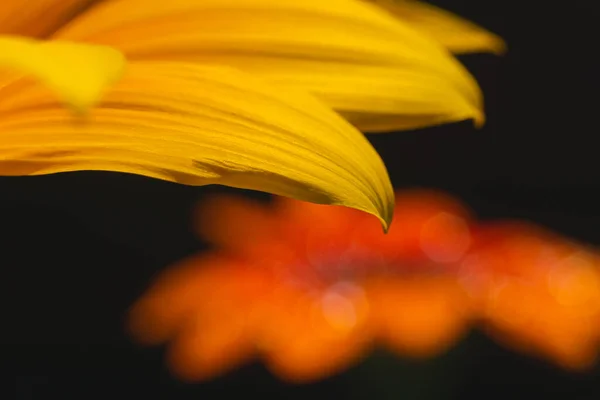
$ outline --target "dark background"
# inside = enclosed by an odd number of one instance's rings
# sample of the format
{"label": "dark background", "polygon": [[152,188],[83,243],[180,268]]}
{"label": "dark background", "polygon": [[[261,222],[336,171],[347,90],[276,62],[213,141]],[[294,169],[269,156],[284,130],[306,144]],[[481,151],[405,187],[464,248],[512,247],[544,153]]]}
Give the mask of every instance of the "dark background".
{"label": "dark background", "polygon": [[[551,398],[577,400],[600,399],[600,370],[573,376],[549,365],[505,351],[477,332],[445,356],[428,364],[411,364],[380,353],[341,376],[308,386],[286,386],[270,376],[260,365],[246,367],[221,379],[202,385],[186,385],[173,380],[164,368],[161,349],[139,349],[128,340],[122,331],[124,312],[159,270],[176,260],[201,248],[188,225],[193,204],[204,194],[218,189],[185,187],[140,177],[98,172],[83,172],[50,176],[0,179],[0,337],[1,399],[94,399],[98,398],[203,399],[238,397],[289,398],[462,399]],[[484,25],[506,39],[510,52],[501,59],[487,54],[460,57],[479,80],[486,96],[488,124],[477,132],[468,122],[418,131],[370,137],[388,166],[396,187],[424,186],[441,188],[462,197],[482,218],[524,218],[589,243],[600,244],[600,171],[597,167],[599,64],[597,58],[600,9],[593,0],[549,1],[463,0],[437,0],[437,4]]]}

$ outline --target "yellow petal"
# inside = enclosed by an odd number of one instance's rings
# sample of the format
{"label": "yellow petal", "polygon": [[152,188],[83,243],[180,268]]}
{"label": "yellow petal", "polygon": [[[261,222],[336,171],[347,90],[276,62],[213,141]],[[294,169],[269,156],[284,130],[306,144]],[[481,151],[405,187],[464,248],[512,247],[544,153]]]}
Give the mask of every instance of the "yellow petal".
{"label": "yellow petal", "polygon": [[99,4],[57,33],[58,38],[104,44],[119,48],[132,60],[152,59],[189,60],[230,65],[290,87],[311,90],[329,105],[341,112],[361,116],[356,120],[384,118],[390,129],[411,128],[471,118],[483,123],[482,98],[477,83],[452,55],[438,43],[375,5],[359,0],[169,0],[114,0]]}
{"label": "yellow petal", "polygon": [[506,45],[502,38],[467,20],[447,11],[418,0],[365,0],[375,3],[418,30],[430,36],[451,51],[456,54],[479,52],[489,52],[501,55],[506,51]]}
{"label": "yellow petal", "polygon": [[0,34],[14,34],[35,37],[44,37],[50,34],[93,3],[100,0],[2,0],[0,7]]}
{"label": "yellow petal", "polygon": [[393,190],[382,161],[363,135],[332,111],[308,95],[291,91],[277,94],[276,90],[251,76],[223,66],[201,66],[183,63],[137,62],[130,65],[125,76],[85,118],[78,118],[65,110],[37,86],[29,86],[13,94],[8,102],[0,103],[0,135],[0,173],[6,175],[28,175],[80,170],[103,170],[133,173],[193,185],[218,184],[264,191],[313,202],[344,205],[377,215],[386,226],[392,216]]}
{"label": "yellow petal", "polygon": [[[50,88],[62,100],[77,111],[84,112],[98,101],[106,88],[116,82],[123,73],[126,62],[121,53],[110,47],[55,41],[39,41],[22,37],[12,36],[0,36],[0,66],[9,71],[0,78],[3,97],[7,97],[12,89],[11,85],[22,83],[21,77],[25,75],[37,79]],[[8,99],[2,98],[0,103]]]}
{"label": "yellow petal", "polygon": [[[412,129],[455,121],[473,119],[478,127],[482,126],[485,119],[483,112],[472,105],[454,88],[451,81],[422,70],[399,69],[392,66],[354,65],[342,62],[333,62],[323,63],[311,61],[290,63],[284,60],[271,60],[269,68],[269,78],[278,82],[310,91],[336,110],[361,130],[372,133],[406,129]],[[242,65],[245,69],[253,72],[257,71],[255,59],[249,59]],[[262,72],[267,68],[261,66]]]}

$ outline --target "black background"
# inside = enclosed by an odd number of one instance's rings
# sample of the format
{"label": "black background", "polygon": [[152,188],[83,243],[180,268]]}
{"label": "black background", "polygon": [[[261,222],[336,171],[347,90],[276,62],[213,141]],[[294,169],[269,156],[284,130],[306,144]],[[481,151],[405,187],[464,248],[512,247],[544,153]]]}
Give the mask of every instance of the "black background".
{"label": "black background", "polygon": [[[92,399],[101,398],[204,399],[237,397],[290,398],[346,398],[463,399],[550,398],[580,400],[600,399],[600,370],[574,376],[538,361],[507,352],[477,332],[439,361],[414,366],[380,353],[341,376],[308,386],[287,386],[271,377],[260,365],[252,365],[215,381],[200,385],[177,383],[165,370],[160,349],[141,349],[130,343],[123,332],[123,314],[156,273],[170,263],[203,247],[193,236],[188,218],[197,199],[217,188],[192,188],[135,176],[95,172],[82,172],[50,176],[0,179],[0,266],[0,358],[2,399]],[[600,244],[600,171],[597,158],[599,66],[597,59],[600,9],[592,0],[555,1],[439,0],[435,3],[484,25],[505,38],[510,48],[507,56],[471,55],[461,58],[478,79],[486,96],[488,123],[482,130],[474,130],[469,123],[370,137],[387,164],[395,187],[424,186],[442,188],[464,199],[481,218],[520,218],[542,224],[559,232],[593,244]]]}

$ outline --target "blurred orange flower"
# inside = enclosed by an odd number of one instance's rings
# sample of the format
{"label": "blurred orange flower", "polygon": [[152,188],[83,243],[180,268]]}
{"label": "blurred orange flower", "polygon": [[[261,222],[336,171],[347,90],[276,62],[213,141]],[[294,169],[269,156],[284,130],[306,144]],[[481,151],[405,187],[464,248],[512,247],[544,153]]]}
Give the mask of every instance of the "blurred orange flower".
{"label": "blurred orange flower", "polygon": [[199,232],[220,248],[220,252],[195,256],[165,272],[133,308],[130,320],[131,331],[140,342],[152,344],[170,341],[169,364],[176,375],[185,380],[204,380],[222,373],[258,355],[274,373],[287,381],[304,382],[328,376],[355,362],[378,341],[399,354],[416,357],[431,357],[453,344],[467,329],[472,315],[467,295],[457,280],[456,266],[471,242],[468,224],[469,214],[461,205],[446,196],[431,192],[411,192],[397,196],[397,212],[388,235],[384,234],[377,222],[357,211],[341,207],[323,206],[282,198],[277,199],[272,207],[240,198],[219,197],[201,205],[199,222]]}
{"label": "blurred orange flower", "polygon": [[356,362],[378,343],[402,356],[431,358],[450,347],[476,322],[500,342],[527,353],[546,357],[568,368],[588,368],[595,359],[600,337],[600,276],[597,253],[583,246],[525,223],[477,223],[463,204],[442,193],[421,190],[396,192],[396,212],[389,234],[384,234],[376,221],[350,208],[317,205],[278,197],[272,205],[230,196],[213,197],[199,206],[198,233],[217,247],[217,251],[196,255],[167,270],[132,308],[129,323],[131,333],[141,344],[169,343],[169,365],[176,376],[189,381],[206,380],[226,372],[243,363],[259,357],[274,374],[287,381],[304,382],[326,377]]}

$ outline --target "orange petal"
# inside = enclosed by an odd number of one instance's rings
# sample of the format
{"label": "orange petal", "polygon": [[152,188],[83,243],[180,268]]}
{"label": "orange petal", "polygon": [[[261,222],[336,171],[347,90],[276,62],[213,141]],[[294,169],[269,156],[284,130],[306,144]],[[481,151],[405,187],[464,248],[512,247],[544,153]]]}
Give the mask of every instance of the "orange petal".
{"label": "orange petal", "polygon": [[272,290],[272,278],[268,271],[256,265],[242,264],[232,259],[213,255],[192,257],[178,267],[169,270],[160,277],[155,284],[133,307],[129,320],[130,329],[135,339],[145,344],[156,344],[166,340],[172,340],[169,349],[169,365],[175,375],[183,380],[196,381],[209,379],[225,372],[253,356],[257,337],[257,328],[263,325],[265,299]]}
{"label": "orange petal", "polygon": [[[488,330],[498,341],[516,349],[528,353],[547,357],[566,368],[583,369],[591,367],[597,358],[599,329],[597,322],[600,314],[591,315],[584,308],[566,307],[558,302],[556,298],[548,295],[547,288],[540,282],[540,287],[534,284],[509,281],[495,291],[493,298],[487,304],[485,314]],[[600,303],[597,299],[592,307],[597,309]],[[582,304],[578,307],[590,307]],[[573,298],[574,293],[568,295]]]}
{"label": "orange petal", "polygon": [[45,37],[49,35],[92,4],[99,0],[28,0],[25,2],[22,0],[4,0],[0,8],[0,34],[11,34],[35,37]]}
{"label": "orange petal", "polygon": [[186,326],[184,330],[169,347],[168,358],[168,364],[173,374],[180,379],[191,382],[208,380],[225,373],[250,360],[255,354],[253,331],[247,324],[245,317],[241,312],[231,315],[224,315],[211,321],[205,318],[201,318]]}
{"label": "orange petal", "polygon": [[505,280],[514,278],[537,279],[544,279],[550,266],[557,264],[561,260],[579,250],[577,245],[546,230],[528,223],[509,221],[484,224],[477,226],[472,236],[472,244],[468,255],[462,265],[460,273],[472,294],[476,297],[486,296],[495,285],[502,285]]}
{"label": "orange petal", "polygon": [[[293,262],[303,262],[298,258],[310,253],[310,257],[341,257],[352,247],[353,231],[359,231],[364,223],[372,221],[362,213],[346,207],[321,205],[282,197],[276,197],[274,206],[270,207],[265,204],[239,197],[221,195],[212,197],[202,202],[198,208],[198,228],[200,235],[216,245],[245,255],[255,260],[269,258],[268,263],[275,264],[288,265]],[[381,225],[374,224],[381,232]]]}
{"label": "orange petal", "polygon": [[[305,254],[312,260],[320,259],[341,258],[355,246],[354,237],[356,233],[361,231],[364,224],[372,222],[361,213],[347,207],[335,206],[326,206],[283,198],[277,198],[275,204],[277,216],[282,220],[281,233],[286,240],[298,249],[299,253]],[[374,228],[383,235],[382,227],[375,222]]]}
{"label": "orange petal", "polygon": [[194,316],[200,307],[207,307],[206,303],[211,299],[211,295],[219,291],[223,292],[237,276],[238,265],[229,259],[201,254],[187,259],[173,266],[158,276],[151,286],[131,308],[128,318],[128,325],[131,335],[138,341],[145,344],[158,344],[171,338],[184,326],[185,322]]}
{"label": "orange petal", "polygon": [[462,269],[463,280],[480,307],[486,329],[499,341],[518,350],[548,358],[565,367],[579,369],[588,367],[595,361],[600,337],[600,276],[598,255],[584,248],[541,229],[527,224],[506,223],[486,226],[476,235],[475,246]]}
{"label": "orange petal", "polygon": [[454,279],[439,277],[423,277],[421,278],[404,278],[375,280],[366,284],[373,323],[380,340],[397,353],[413,357],[432,357],[444,351],[459,340],[468,328],[471,315],[471,310],[465,293]]}
{"label": "orange petal", "polygon": [[263,331],[262,350],[266,362],[270,370],[282,379],[295,383],[312,381],[330,376],[355,363],[369,348],[370,338],[366,324],[367,309],[365,300],[361,290],[354,286],[346,284],[342,284],[330,288],[313,296],[290,291],[283,291],[278,298],[278,310]]}
{"label": "orange petal", "polygon": [[196,211],[197,230],[200,236],[216,246],[248,257],[258,262],[265,258],[269,258],[273,261],[288,262],[296,255],[281,235],[281,223],[268,205],[246,198],[228,195],[215,195],[201,202]]}

